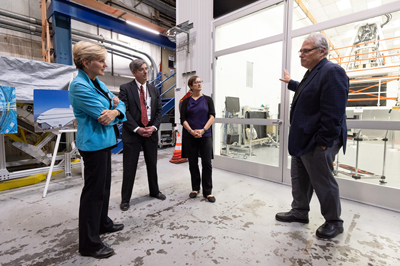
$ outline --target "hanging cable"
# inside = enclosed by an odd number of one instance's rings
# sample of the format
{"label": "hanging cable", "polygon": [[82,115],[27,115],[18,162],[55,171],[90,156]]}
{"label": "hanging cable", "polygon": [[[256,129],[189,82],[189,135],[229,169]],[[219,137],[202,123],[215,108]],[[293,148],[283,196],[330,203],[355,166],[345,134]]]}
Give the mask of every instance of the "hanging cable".
{"label": "hanging cable", "polygon": [[385,15],[387,19],[385,23],[381,24],[381,28],[382,28],[387,24],[389,23],[390,20],[391,22],[392,16],[389,12],[388,14],[385,14]]}

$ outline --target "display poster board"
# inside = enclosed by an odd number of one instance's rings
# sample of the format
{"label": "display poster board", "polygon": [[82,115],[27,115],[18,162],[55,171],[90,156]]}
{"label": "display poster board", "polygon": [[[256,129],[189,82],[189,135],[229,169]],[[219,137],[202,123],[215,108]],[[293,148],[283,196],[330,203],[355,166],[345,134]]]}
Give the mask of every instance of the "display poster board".
{"label": "display poster board", "polygon": [[18,132],[17,125],[16,99],[15,88],[6,86],[0,86],[0,134],[16,133]]}
{"label": "display poster board", "polygon": [[73,110],[70,103],[67,90],[34,90],[34,110],[35,132],[56,131],[62,129],[76,129],[76,119],[74,115]]}

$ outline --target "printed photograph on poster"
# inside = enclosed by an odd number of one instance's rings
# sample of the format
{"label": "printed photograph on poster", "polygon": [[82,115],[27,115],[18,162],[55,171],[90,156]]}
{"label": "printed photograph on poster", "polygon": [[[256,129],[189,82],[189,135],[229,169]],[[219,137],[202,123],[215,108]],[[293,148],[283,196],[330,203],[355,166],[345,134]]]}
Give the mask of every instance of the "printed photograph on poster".
{"label": "printed photograph on poster", "polygon": [[6,86],[0,86],[0,134],[16,133],[18,132],[17,125],[16,101],[15,88]]}
{"label": "printed photograph on poster", "polygon": [[77,128],[76,121],[71,104],[68,97],[68,90],[34,90],[34,110],[35,132],[56,131],[62,129],[73,129]]}

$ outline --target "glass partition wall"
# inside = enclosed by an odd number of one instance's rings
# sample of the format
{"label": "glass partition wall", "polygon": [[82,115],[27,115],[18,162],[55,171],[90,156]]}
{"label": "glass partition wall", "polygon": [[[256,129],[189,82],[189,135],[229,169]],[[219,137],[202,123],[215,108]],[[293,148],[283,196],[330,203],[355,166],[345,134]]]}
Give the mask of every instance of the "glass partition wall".
{"label": "glass partition wall", "polygon": [[400,210],[400,203],[389,199],[400,196],[400,99],[400,67],[400,1],[358,1],[354,0],[328,1],[312,0],[306,1],[290,0],[285,2],[273,1],[260,1],[241,10],[214,22],[214,90],[213,95],[216,108],[215,145],[215,158],[214,165],[221,168],[270,180],[290,184],[290,156],[287,151],[287,138],[290,128],[288,116],[293,95],[279,79],[282,75],[283,68],[289,69],[292,79],[300,81],[307,70],[300,65],[298,53],[304,39],[311,32],[322,32],[327,36],[330,46],[329,60],[343,67],[350,79],[350,92],[346,110],[348,129],[348,141],[345,156],[341,150],[336,161],[335,175],[341,188],[340,196],[392,209]]}
{"label": "glass partition wall", "polygon": [[[259,176],[259,172],[275,173],[267,178],[269,179],[281,181],[280,158],[282,153],[280,143],[281,132],[280,127],[280,106],[282,90],[282,85],[279,79],[282,69],[284,15],[284,2],[275,1],[272,5],[259,5],[256,11],[215,27],[214,80],[214,100],[216,111],[216,124],[214,128],[215,163],[235,168],[242,173]],[[249,167],[248,163],[258,166],[256,167]],[[251,172],[258,167],[258,173]]]}

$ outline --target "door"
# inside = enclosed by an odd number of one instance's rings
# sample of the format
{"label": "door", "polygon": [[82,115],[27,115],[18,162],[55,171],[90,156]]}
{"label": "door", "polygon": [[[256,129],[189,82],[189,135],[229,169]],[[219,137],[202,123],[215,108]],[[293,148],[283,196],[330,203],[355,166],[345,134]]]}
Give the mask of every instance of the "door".
{"label": "door", "polygon": [[284,14],[285,5],[283,1],[267,1],[246,8],[230,16],[214,22],[214,61],[213,65],[214,85],[213,96],[216,112],[216,117],[214,129],[214,150],[215,156],[214,167],[275,181],[282,182],[283,161],[286,137],[284,136],[283,127],[285,123],[284,114],[280,111],[287,109],[286,104],[282,104],[281,99],[285,99],[284,85],[279,80],[282,74],[283,51],[285,50],[283,35],[285,21]]}

